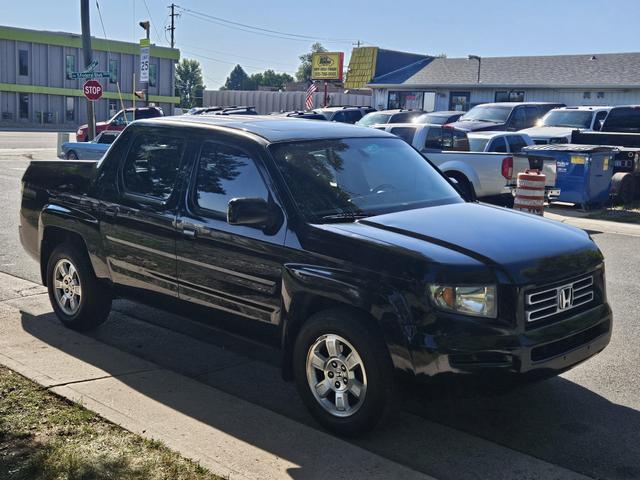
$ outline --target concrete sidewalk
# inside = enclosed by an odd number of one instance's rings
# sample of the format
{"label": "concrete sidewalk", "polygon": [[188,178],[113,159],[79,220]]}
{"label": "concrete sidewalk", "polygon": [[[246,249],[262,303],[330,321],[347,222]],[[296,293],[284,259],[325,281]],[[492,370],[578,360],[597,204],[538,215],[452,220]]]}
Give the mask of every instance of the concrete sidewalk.
{"label": "concrete sidewalk", "polygon": [[[26,281],[1,274],[0,291],[0,363],[62,396],[82,404],[107,419],[133,432],[162,441],[176,451],[199,462],[216,474],[234,479],[313,479],[317,478],[364,479],[427,479],[432,478],[322,432],[126,353],[63,327],[37,321],[36,315],[49,310],[43,288]],[[49,340],[53,337],[67,348],[60,349],[43,340],[46,336]],[[84,362],[81,358],[94,358],[95,362]]]}
{"label": "concrete sidewalk", "polygon": [[627,223],[604,220],[585,218],[582,212],[565,208],[545,207],[544,217],[548,219],[557,221],[586,230],[596,232],[609,233],[636,236],[640,236],[640,224]]}

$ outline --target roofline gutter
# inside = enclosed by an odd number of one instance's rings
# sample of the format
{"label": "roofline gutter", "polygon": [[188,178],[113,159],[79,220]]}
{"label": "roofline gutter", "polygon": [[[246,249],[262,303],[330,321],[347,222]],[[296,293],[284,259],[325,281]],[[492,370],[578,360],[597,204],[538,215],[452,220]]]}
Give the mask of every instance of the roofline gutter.
{"label": "roofline gutter", "polygon": [[400,90],[425,89],[458,89],[497,88],[504,89],[527,88],[550,89],[596,89],[615,90],[640,89],[640,84],[621,85],[603,84],[570,85],[538,84],[487,84],[483,83],[463,84],[377,84],[369,83],[364,86],[373,89],[392,88]]}

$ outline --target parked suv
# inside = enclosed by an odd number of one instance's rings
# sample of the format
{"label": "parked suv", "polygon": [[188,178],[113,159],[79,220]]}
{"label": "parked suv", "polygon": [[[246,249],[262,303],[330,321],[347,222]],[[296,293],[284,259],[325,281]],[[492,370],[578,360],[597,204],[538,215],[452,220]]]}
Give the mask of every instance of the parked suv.
{"label": "parked suv", "polygon": [[[164,115],[162,109],[155,107],[142,107],[138,108],[130,108],[121,110],[109,120],[105,122],[96,122],[96,135],[103,131],[108,130],[122,131],[129,123],[135,120],[160,117]],[[76,138],[78,142],[84,142],[88,140],[88,125],[84,124],[77,129]]]}
{"label": "parked suv", "polygon": [[312,112],[322,114],[329,121],[353,124],[360,120],[365,115],[376,110],[371,107],[361,106],[335,106],[326,108],[314,109]]}
{"label": "parked suv", "polygon": [[367,114],[356,123],[357,125],[370,127],[376,125],[391,123],[410,123],[416,118],[425,113],[423,110],[400,109],[374,111]]}
{"label": "parked suv", "polygon": [[516,131],[534,126],[540,118],[544,116],[551,109],[564,106],[564,104],[537,102],[503,102],[499,103],[489,103],[477,105],[467,112],[456,122],[449,124],[456,128],[468,131],[493,130],[503,130]]}
{"label": "parked suv", "polygon": [[640,133],[640,105],[635,105],[631,106],[623,106],[613,107],[610,111],[600,131],[607,132],[617,132]]}
{"label": "parked suv", "polygon": [[341,434],[352,434],[373,428],[386,414],[396,408],[397,373],[417,380],[449,375],[498,374],[521,377],[558,374],[605,349],[611,336],[612,316],[605,294],[603,256],[587,232],[564,224],[463,199],[442,172],[398,137],[375,129],[270,116],[197,116],[144,120],[130,124],[100,161],[33,161],[23,175],[20,236],[24,248],[39,262],[53,309],[64,325],[81,331],[99,326],[108,317],[114,295],[152,301],[178,302],[185,314],[198,312],[199,318],[238,331],[260,333],[260,340],[281,348],[284,377],[295,380],[302,399],[319,423]]}

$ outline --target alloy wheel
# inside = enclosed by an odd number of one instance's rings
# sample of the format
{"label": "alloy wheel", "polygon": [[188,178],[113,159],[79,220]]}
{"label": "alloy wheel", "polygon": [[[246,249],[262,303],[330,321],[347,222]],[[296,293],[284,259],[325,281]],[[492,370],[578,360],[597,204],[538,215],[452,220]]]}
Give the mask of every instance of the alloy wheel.
{"label": "alloy wheel", "polygon": [[82,295],[81,281],[77,269],[69,259],[62,259],[57,262],[54,268],[53,283],[53,287],[56,301],[61,310],[67,315],[72,316],[76,314],[80,307]]}

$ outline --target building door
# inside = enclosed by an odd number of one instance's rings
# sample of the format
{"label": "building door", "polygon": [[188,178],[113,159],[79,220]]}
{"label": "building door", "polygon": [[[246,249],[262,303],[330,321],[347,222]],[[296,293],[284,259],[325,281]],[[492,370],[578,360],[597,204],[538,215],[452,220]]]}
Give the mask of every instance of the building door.
{"label": "building door", "polygon": [[468,111],[470,102],[470,92],[451,92],[450,95],[449,110],[456,111]]}

